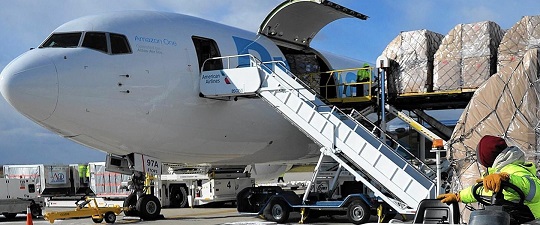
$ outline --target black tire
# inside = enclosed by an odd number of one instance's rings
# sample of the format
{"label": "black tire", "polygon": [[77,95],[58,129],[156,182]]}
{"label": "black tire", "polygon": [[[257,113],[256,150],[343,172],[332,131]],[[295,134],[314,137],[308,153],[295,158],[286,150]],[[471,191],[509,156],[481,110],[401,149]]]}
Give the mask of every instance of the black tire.
{"label": "black tire", "polygon": [[350,222],[354,224],[361,224],[365,223],[369,221],[371,215],[370,212],[370,208],[361,200],[353,200],[349,205],[347,209],[347,217]]}
{"label": "black tire", "polygon": [[321,214],[320,210],[316,210],[306,209],[308,213],[308,218],[313,219],[317,219],[321,217]]}
{"label": "black tire", "polygon": [[390,221],[391,220],[395,218],[397,214],[398,213],[393,213],[393,212],[391,213],[387,213],[381,221],[381,223],[389,223]]}
{"label": "black tire", "polygon": [[116,219],[116,214],[113,212],[106,212],[104,215],[105,222],[108,223],[115,223]]}
{"label": "black tire", "polygon": [[92,221],[95,223],[102,223],[103,222],[103,218],[92,218]]}
{"label": "black tire", "polygon": [[170,193],[170,207],[173,208],[184,208],[188,206],[188,201],[186,188],[181,186],[174,186],[176,187],[172,187]]}
{"label": "black tire", "polygon": [[42,216],[42,209],[39,205],[35,204],[36,205],[31,205],[30,208],[31,214],[33,218],[39,218],[37,217]]}
{"label": "black tire", "polygon": [[5,219],[10,219],[10,220],[15,218],[17,215],[17,213],[2,213],[3,216],[7,218]]}
{"label": "black tire", "polygon": [[154,220],[158,218],[160,214],[161,209],[161,205],[157,197],[156,197],[152,195],[144,195],[139,198],[136,205],[136,208],[139,214],[139,217],[144,220]]}
{"label": "black tire", "polygon": [[288,220],[291,210],[290,208],[284,201],[280,200],[274,200],[269,204],[268,209],[266,211],[268,215],[264,215],[266,219],[280,224],[284,223]]}
{"label": "black tire", "polygon": [[123,207],[125,208],[129,208],[129,210],[125,210],[124,213],[125,216],[136,217],[140,216],[139,215],[138,211],[136,209],[137,200],[137,196],[136,193],[132,193],[124,200]]}

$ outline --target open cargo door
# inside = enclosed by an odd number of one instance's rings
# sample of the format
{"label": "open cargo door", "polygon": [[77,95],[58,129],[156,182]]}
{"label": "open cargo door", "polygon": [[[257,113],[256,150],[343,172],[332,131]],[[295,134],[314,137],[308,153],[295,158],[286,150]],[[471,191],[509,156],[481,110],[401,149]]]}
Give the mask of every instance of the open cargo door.
{"label": "open cargo door", "polygon": [[343,18],[358,18],[362,20],[367,20],[368,16],[327,0],[293,0],[284,2],[275,8],[266,18],[261,25],[258,32],[263,35],[275,41],[280,42],[281,45],[286,45],[292,48],[291,44],[297,47],[309,46],[310,42],[319,31],[328,24],[336,20]]}

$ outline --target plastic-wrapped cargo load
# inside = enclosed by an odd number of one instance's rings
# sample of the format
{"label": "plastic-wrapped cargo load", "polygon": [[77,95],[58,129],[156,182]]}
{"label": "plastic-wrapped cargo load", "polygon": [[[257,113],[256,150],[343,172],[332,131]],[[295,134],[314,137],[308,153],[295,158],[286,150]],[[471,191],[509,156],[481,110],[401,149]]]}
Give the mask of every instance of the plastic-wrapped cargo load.
{"label": "plastic-wrapped cargo load", "polygon": [[391,60],[390,70],[387,75],[388,77],[388,93],[393,94],[418,93],[432,92],[433,70],[433,65],[434,55],[441,42],[443,35],[431,31],[425,30],[418,30],[405,32],[401,32],[385,49],[382,54]]}
{"label": "plastic-wrapped cargo load", "polygon": [[527,50],[535,48],[540,48],[540,15],[535,16],[525,16],[510,29],[506,33],[503,38],[500,44],[498,54],[498,68],[499,70],[509,64],[509,63],[521,60],[521,59]]}
{"label": "plastic-wrapped cargo load", "polygon": [[504,33],[500,26],[493,22],[489,21],[467,24],[459,24],[452,29],[443,39],[434,57],[434,73],[433,77],[434,91],[448,91],[466,89],[475,89],[487,80],[492,74],[496,73],[497,50]]}
{"label": "plastic-wrapped cargo load", "polygon": [[320,79],[321,81],[320,68],[318,62],[317,55],[299,54],[287,54],[286,58],[289,63],[290,68],[291,72],[297,76],[303,81],[310,87],[318,91],[320,88]]}
{"label": "plastic-wrapped cargo load", "polygon": [[517,146],[525,152],[527,161],[537,162],[535,155],[539,146],[538,142],[540,134],[539,130],[540,112],[539,104],[540,100],[540,49],[530,49],[524,56],[522,60],[512,62],[495,74],[477,90],[460,118],[449,141],[449,159],[456,163],[455,169],[456,173],[452,181],[452,191],[456,192],[475,183],[475,180],[481,176],[485,169],[476,162],[476,146],[483,135],[491,135],[503,137],[509,145]]}
{"label": "plastic-wrapped cargo load", "polygon": [[105,162],[91,162],[88,167],[90,174],[90,189],[94,192],[96,196],[100,197],[117,198],[123,198],[127,197],[131,191],[121,188],[122,182],[128,182],[131,180],[131,176],[113,172],[105,171]]}

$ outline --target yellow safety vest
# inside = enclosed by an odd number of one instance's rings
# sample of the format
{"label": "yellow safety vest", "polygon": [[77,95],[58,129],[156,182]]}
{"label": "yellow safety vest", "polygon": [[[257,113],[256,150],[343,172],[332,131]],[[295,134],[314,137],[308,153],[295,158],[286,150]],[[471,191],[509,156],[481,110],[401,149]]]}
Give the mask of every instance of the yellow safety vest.
{"label": "yellow safety vest", "polygon": [[[499,169],[488,167],[488,174],[491,174],[499,172],[505,172],[511,175],[509,182],[515,185],[523,191],[526,197],[524,203],[524,204],[529,207],[536,220],[540,218],[540,180],[536,176],[536,167],[531,163],[523,165],[521,164],[509,164]],[[476,201],[472,194],[472,186],[463,190],[459,194],[460,198],[463,203],[471,203]],[[504,198],[510,201],[519,200],[519,194],[503,190]],[[482,195],[491,194],[485,192]]]}

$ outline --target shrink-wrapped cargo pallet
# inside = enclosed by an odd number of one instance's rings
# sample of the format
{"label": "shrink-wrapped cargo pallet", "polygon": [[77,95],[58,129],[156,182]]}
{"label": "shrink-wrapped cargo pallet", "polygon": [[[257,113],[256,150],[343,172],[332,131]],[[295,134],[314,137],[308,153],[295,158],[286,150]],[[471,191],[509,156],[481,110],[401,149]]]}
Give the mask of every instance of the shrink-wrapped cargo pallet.
{"label": "shrink-wrapped cargo pallet", "polygon": [[385,49],[381,54],[391,60],[390,70],[387,75],[388,77],[388,92],[392,94],[419,93],[432,92],[433,68],[433,63],[434,55],[443,37],[443,35],[427,30],[414,30],[416,31],[401,32]]}
{"label": "shrink-wrapped cargo pallet", "polygon": [[105,170],[105,162],[96,162],[92,163],[89,163],[90,181],[90,187],[96,196],[101,197],[117,197],[122,198],[126,197],[130,194],[130,190],[123,189],[121,188],[122,182],[128,183],[131,179],[131,176],[123,174],[113,172],[109,172]]}
{"label": "shrink-wrapped cargo pallet", "polygon": [[496,73],[497,49],[504,34],[503,30],[496,23],[489,21],[467,24],[460,24],[454,27],[443,39],[434,57],[434,73],[433,77],[434,91],[446,91],[466,89],[474,89],[478,87],[488,79],[492,74]]}
{"label": "shrink-wrapped cargo pallet", "polygon": [[503,38],[500,44],[498,54],[498,68],[499,70],[504,67],[509,63],[521,60],[526,51],[533,48],[540,48],[540,15],[536,16],[525,16],[510,29],[506,33]]}
{"label": "shrink-wrapped cargo pallet", "polygon": [[538,151],[540,135],[539,129],[540,113],[539,103],[540,91],[540,49],[530,49],[521,60],[512,62],[506,65],[502,70],[495,74],[477,90],[460,118],[449,141],[449,158],[456,163],[452,184],[452,191],[456,192],[475,183],[475,180],[481,176],[485,169],[476,162],[476,146],[483,135],[491,135],[503,137],[509,145],[517,146],[525,152],[527,161],[537,162],[535,155]]}
{"label": "shrink-wrapped cargo pallet", "polygon": [[309,86],[315,90],[319,91],[321,81],[320,68],[318,64],[318,60],[316,55],[298,54],[290,54],[285,56],[289,64],[291,72],[297,76]]}

